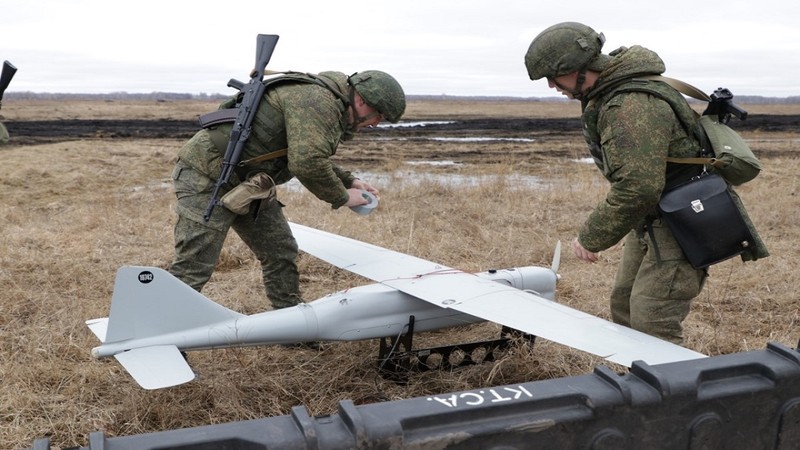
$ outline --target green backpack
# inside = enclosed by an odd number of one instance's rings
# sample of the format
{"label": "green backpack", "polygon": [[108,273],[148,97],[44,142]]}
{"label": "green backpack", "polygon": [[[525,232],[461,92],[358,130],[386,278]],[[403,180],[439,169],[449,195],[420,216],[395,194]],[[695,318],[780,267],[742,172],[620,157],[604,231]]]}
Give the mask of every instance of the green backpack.
{"label": "green backpack", "polygon": [[736,131],[732,129],[723,122],[711,115],[703,115],[698,120],[706,134],[711,149],[714,155],[708,162],[717,170],[724,179],[733,185],[740,185],[754,179],[760,172],[762,166],[747,144]]}
{"label": "green backpack", "polygon": [[682,81],[658,75],[639,78],[661,81],[671,86],[680,92],[693,98],[709,102],[708,106],[702,115],[697,115],[697,120],[705,134],[704,155],[694,158],[667,158],[668,162],[687,164],[701,164],[713,167],[714,171],[718,173],[729,183],[736,186],[747,182],[755,178],[760,173],[762,166],[748,145],[737,132],[726,124],[733,114],[744,121],[748,113],[732,103],[732,94],[727,89],[719,88],[710,96]]}

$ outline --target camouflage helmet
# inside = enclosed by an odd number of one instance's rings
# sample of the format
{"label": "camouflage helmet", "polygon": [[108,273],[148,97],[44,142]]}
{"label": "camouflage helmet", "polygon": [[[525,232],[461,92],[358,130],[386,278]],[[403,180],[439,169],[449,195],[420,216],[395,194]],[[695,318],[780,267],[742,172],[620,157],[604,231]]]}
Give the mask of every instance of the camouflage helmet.
{"label": "camouflage helmet", "polygon": [[385,72],[374,70],[369,70],[356,73],[349,77],[349,82],[368,105],[375,109],[380,113],[390,122],[394,123],[398,122],[405,110],[406,106],[406,101],[404,92],[402,88],[395,78]]}
{"label": "camouflage helmet", "polygon": [[604,35],[583,24],[575,22],[564,22],[549,27],[536,36],[530,45],[525,57],[525,65],[531,80],[537,80],[545,77],[554,78],[575,72],[585,68],[591,68],[590,64],[600,53],[605,40]]}

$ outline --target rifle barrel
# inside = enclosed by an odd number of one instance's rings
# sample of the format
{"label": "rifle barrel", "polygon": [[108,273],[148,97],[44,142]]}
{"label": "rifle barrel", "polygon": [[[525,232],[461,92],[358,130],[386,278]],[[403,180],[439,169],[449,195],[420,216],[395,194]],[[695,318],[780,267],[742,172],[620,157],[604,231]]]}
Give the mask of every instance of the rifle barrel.
{"label": "rifle barrel", "polygon": [[263,82],[264,71],[277,43],[278,35],[272,35],[258,34],[257,39],[257,48],[256,65],[252,72],[250,81],[246,84],[234,79],[228,81],[228,86],[236,87],[242,95],[241,102],[238,106],[238,113],[230,134],[227,147],[224,155],[220,175],[216,182],[210,199],[203,216],[205,222],[209,221],[214,208],[219,202],[218,196],[222,186],[228,183],[234,168],[238,163],[245,144],[249,136],[252,122],[265,89]]}
{"label": "rifle barrel", "polygon": [[3,64],[2,72],[0,75],[0,102],[2,99],[2,97],[6,89],[10,83],[13,77],[17,70],[15,66],[6,60]]}
{"label": "rifle barrel", "polygon": [[263,77],[265,68],[273,53],[278,41],[279,37],[278,35],[257,34],[257,52],[255,70],[260,77]]}

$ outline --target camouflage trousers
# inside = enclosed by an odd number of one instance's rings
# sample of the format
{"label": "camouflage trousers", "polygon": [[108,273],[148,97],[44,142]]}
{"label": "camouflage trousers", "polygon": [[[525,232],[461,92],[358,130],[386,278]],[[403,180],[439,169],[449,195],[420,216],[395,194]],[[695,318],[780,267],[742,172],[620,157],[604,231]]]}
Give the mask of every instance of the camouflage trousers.
{"label": "camouflage trousers", "polygon": [[268,299],[275,309],[293,306],[302,301],[299,291],[299,276],[296,262],[298,247],[282,210],[282,204],[274,199],[253,202],[248,214],[238,215],[221,206],[216,206],[209,221],[205,222],[202,217],[213,189],[214,181],[179,161],[172,175],[177,200],[176,207],[178,218],[174,229],[175,249],[175,258],[169,270],[175,276],[199,292],[212,275],[223,247],[229,229],[233,229],[255,255],[261,264],[262,277]]}
{"label": "camouflage trousers", "polygon": [[[633,231],[625,238],[623,256],[616,277],[610,300],[612,318],[614,322],[680,345],[683,341],[683,330],[682,323],[689,313],[691,300],[699,294],[704,284],[707,272],[693,268],[684,255],[672,233],[659,218],[650,224],[652,235],[647,231]],[[651,239],[655,240],[656,248]]]}

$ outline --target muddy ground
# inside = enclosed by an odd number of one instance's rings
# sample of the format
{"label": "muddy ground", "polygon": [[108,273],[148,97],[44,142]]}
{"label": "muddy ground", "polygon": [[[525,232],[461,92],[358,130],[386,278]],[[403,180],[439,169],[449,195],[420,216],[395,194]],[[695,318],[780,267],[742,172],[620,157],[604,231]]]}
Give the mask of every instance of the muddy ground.
{"label": "muddy ground", "polygon": [[[195,120],[163,120],[53,120],[31,121],[8,121],[4,123],[16,145],[29,145],[95,138],[102,139],[115,138],[120,139],[166,138],[187,139],[199,128]],[[501,136],[505,138],[529,138],[553,135],[576,134],[581,132],[580,118],[523,119],[519,118],[458,119],[450,123],[434,123],[423,126],[372,129],[362,132],[363,136],[386,138],[400,137],[408,138],[434,136],[441,137],[478,136],[486,137]],[[787,132],[799,130],[800,115],[763,115],[750,115],[744,122],[733,118],[731,125],[738,131]]]}

